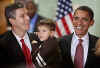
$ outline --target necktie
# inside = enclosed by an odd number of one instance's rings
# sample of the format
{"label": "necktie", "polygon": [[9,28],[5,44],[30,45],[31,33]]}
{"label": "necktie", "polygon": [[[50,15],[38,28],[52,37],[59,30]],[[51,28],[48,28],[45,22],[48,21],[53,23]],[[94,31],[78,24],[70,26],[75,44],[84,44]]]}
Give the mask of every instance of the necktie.
{"label": "necktie", "polygon": [[74,61],[75,68],[83,68],[83,56],[84,52],[83,54],[84,51],[82,45],[82,41],[84,40],[80,39],[79,38],[79,42],[76,48],[76,51]]}
{"label": "necktie", "polygon": [[21,41],[22,45],[22,50],[24,54],[26,61],[27,68],[33,68],[32,59],[31,54],[29,49],[26,45],[24,41],[24,39],[19,40]]}

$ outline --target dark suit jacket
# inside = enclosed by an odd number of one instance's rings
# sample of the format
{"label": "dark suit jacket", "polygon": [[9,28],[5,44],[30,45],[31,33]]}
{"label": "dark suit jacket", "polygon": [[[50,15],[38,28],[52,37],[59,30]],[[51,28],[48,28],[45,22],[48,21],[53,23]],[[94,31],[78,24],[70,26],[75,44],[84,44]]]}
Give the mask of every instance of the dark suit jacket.
{"label": "dark suit jacket", "polygon": [[[33,48],[32,50],[33,50],[33,60],[35,63],[36,64],[37,68],[41,68],[38,64],[36,60],[36,57],[38,52],[45,62],[46,62],[47,65],[46,66],[44,66],[42,68],[63,68],[61,67],[61,61],[59,56],[59,51],[58,51],[58,43],[57,40],[55,38],[49,38],[49,39],[41,43],[33,44],[33,47],[32,47]],[[38,48],[40,45],[42,46],[40,49]],[[38,51],[36,52],[36,50]],[[37,50],[38,49],[38,50]]]}
{"label": "dark suit jacket", "polygon": [[[64,36],[64,37],[60,39],[60,47],[62,58],[64,62],[65,66],[65,68],[74,68],[74,66],[73,62],[71,58],[71,42],[73,34],[70,35],[66,36]],[[95,50],[94,51],[95,45],[96,43],[98,38],[95,36],[89,34],[89,44],[88,55],[86,61],[85,68],[100,68],[100,58],[94,54]]]}
{"label": "dark suit jacket", "polygon": [[25,68],[26,64],[25,56],[24,55],[20,46],[15,37],[12,33],[12,31],[8,31],[10,32],[6,32],[3,36],[4,37],[0,38],[0,68]]}

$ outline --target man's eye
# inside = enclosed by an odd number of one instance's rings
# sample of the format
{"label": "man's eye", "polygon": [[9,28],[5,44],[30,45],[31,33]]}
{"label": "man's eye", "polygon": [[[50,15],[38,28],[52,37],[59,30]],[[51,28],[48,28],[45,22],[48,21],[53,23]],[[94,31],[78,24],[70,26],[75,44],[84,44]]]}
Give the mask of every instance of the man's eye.
{"label": "man's eye", "polygon": [[82,20],[87,22],[88,21],[90,20],[87,18],[83,18]]}
{"label": "man's eye", "polygon": [[73,17],[74,20],[77,20],[79,18],[77,17]]}

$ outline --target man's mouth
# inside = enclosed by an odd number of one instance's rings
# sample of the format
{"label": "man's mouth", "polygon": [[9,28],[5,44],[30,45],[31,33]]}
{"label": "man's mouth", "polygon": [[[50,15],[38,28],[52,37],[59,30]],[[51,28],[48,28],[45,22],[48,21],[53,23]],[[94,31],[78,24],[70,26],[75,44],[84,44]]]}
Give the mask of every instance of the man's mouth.
{"label": "man's mouth", "polygon": [[73,28],[80,30],[83,28],[80,26],[77,26]]}

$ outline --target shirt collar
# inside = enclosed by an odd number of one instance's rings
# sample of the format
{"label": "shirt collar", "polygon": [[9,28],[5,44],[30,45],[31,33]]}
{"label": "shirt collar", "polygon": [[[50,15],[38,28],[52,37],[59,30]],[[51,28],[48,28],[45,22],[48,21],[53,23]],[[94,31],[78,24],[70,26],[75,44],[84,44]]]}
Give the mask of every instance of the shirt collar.
{"label": "shirt collar", "polygon": [[78,39],[87,40],[89,39],[89,36],[87,32],[82,38],[80,38],[74,33],[73,37],[77,39],[78,41]]}
{"label": "shirt collar", "polygon": [[16,38],[18,40],[25,39],[23,40],[27,39],[28,35],[26,32],[23,38],[21,38],[17,35],[16,34],[13,30],[12,32]]}

